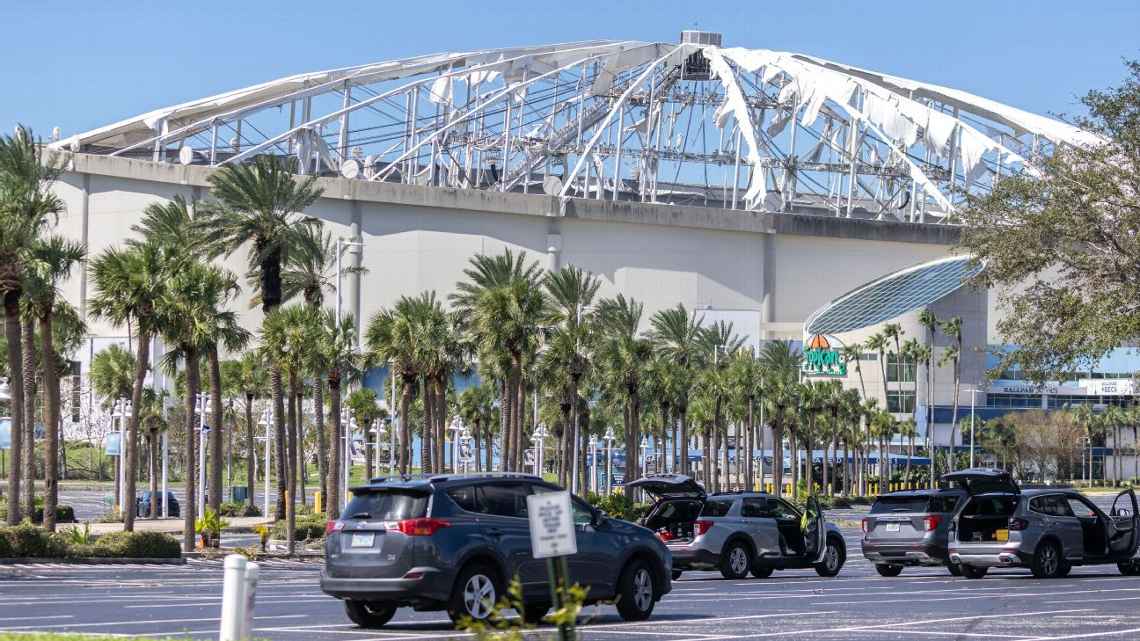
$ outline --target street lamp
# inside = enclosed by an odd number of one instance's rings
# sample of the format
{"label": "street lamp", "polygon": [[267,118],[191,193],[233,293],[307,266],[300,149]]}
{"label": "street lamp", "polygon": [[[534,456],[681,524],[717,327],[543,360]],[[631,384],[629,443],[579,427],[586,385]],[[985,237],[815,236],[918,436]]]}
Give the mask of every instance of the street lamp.
{"label": "street lamp", "polygon": [[343,478],[344,490],[340,497],[341,507],[342,510],[347,507],[352,459],[352,435],[354,426],[352,417],[348,409],[344,408],[341,413],[341,417],[345,432],[345,447],[344,452],[345,460]]}
{"label": "street lamp", "polygon": [[592,434],[589,439],[589,444],[591,455],[591,475],[590,484],[591,490],[597,495],[598,487],[598,483],[599,479],[597,465],[597,452],[598,440],[597,436]]}
{"label": "street lamp", "polygon": [[543,472],[545,447],[544,449],[545,438],[549,435],[545,425],[540,423],[533,432],[531,441],[534,446],[535,457],[534,458],[534,475],[541,477]]}
{"label": "street lamp", "polygon": [[120,516],[124,513],[126,506],[126,487],[125,482],[126,474],[125,457],[127,446],[125,428],[125,423],[133,413],[133,407],[130,401],[124,398],[120,398],[115,402],[111,418],[118,419],[119,449],[118,464],[118,485],[117,500]]}
{"label": "street lamp", "polygon": [[[208,432],[210,428],[206,424],[206,413],[208,404],[210,400],[210,395],[206,393],[200,393],[197,400],[196,410],[199,414],[199,448],[198,464],[197,511],[197,516],[203,516],[205,512],[206,482],[205,466],[206,462],[205,452]],[[219,488],[210,488],[218,492]]]}
{"label": "street lamp", "polygon": [[[980,392],[984,392],[984,390],[979,390],[976,385],[971,387],[970,430],[970,439],[969,462],[970,469],[975,467],[975,415],[976,395]],[[953,448],[953,443],[950,444]]]}
{"label": "street lamp", "polygon": [[451,451],[450,449],[451,468],[453,473],[457,471],[458,456],[457,453],[460,436],[465,430],[460,416],[454,416],[447,430],[451,433]]}
{"label": "street lamp", "polygon": [[615,436],[612,426],[608,426],[603,438],[606,442],[606,472],[605,476],[606,482],[606,496],[610,495],[612,491],[612,447]]}
{"label": "street lamp", "polygon": [[263,517],[268,517],[269,513],[270,498],[271,440],[271,428],[273,421],[274,414],[271,408],[267,407],[263,412],[261,421],[258,423],[265,427],[265,436],[257,439],[264,439],[265,443],[264,462],[264,478]]}

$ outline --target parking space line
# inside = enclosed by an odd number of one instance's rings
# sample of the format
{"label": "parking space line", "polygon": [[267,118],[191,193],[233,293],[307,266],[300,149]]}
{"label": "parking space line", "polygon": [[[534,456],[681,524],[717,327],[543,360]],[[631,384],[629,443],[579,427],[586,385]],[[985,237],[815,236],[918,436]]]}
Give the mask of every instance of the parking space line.
{"label": "parking space line", "polygon": [[[19,626],[0,626],[0,631],[11,631],[46,628],[93,627],[101,627],[121,625],[138,625],[195,622],[220,621],[219,617],[205,618],[168,619],[160,620],[146,620],[140,621],[136,620],[89,623],[67,623],[43,625]],[[257,617],[253,619],[307,618],[308,614],[287,614]]]}
{"label": "parking space line", "polygon": [[1056,641],[1068,639],[1095,638],[1099,637],[1116,636],[1140,632],[1140,627],[1127,629],[1106,631],[1088,633],[1081,633],[1056,636],[1038,636],[1025,638],[1024,641]]}

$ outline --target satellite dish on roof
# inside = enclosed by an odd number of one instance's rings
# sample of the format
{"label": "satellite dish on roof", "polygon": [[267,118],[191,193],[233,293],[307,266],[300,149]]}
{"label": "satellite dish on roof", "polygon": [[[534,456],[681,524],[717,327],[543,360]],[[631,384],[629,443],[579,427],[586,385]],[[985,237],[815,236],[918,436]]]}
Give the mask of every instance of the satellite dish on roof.
{"label": "satellite dish on roof", "polygon": [[188,165],[192,164],[194,157],[194,152],[193,148],[187,145],[182,145],[179,150],[178,155],[180,163],[184,165]]}
{"label": "satellite dish on roof", "polygon": [[342,162],[339,169],[340,173],[344,178],[351,179],[355,179],[360,175],[361,169],[361,163],[357,160],[353,159],[349,159]]}
{"label": "satellite dish on roof", "polygon": [[543,182],[543,190],[545,194],[552,196],[559,195],[561,192],[563,185],[561,179],[555,176],[547,176]]}

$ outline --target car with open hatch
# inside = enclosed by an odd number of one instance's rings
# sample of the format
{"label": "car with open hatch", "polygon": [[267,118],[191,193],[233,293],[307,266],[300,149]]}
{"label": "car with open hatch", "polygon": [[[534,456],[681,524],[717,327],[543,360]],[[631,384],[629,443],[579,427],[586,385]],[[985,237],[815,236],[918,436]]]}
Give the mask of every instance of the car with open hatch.
{"label": "car with open hatch", "polygon": [[1135,493],[1130,489],[1119,492],[1107,514],[1080,492],[1069,488],[1022,488],[1006,470],[969,469],[948,474],[942,478],[965,489],[969,495],[950,524],[948,549],[951,562],[960,564],[963,575],[972,579],[983,578],[991,567],[1028,567],[1037,578],[1064,577],[1076,565],[1115,564],[1124,575],[1140,575],[1140,560],[1137,556],[1140,521]]}
{"label": "car with open hatch", "polygon": [[[381,627],[403,606],[422,611],[445,610],[454,621],[486,619],[513,579],[519,580],[525,605],[524,618],[538,622],[552,606],[546,560],[533,558],[526,499],[529,495],[563,490],[534,475],[489,474],[443,475],[419,479],[378,479],[354,489],[341,518],[328,523],[325,547],[325,563],[320,582],[322,591],[343,601],[348,618],[362,627]],[[624,620],[648,620],[657,601],[671,590],[671,554],[663,543],[648,528],[607,516],[577,496],[571,496],[577,553],[567,558],[570,581],[588,588],[586,603],[613,601]]]}
{"label": "car with open hatch", "polygon": [[685,570],[719,570],[724,578],[739,579],[751,574],[759,579],[770,576],[774,570],[814,568],[820,576],[836,576],[847,558],[844,539],[837,525],[827,522],[817,498],[808,497],[804,510],[782,498],[759,492],[728,492],[707,494],[701,486],[689,476],[678,474],[656,474],[626,483],[626,489],[645,491],[656,499],[641,523],[658,534],[673,556],[673,578],[679,578]]}

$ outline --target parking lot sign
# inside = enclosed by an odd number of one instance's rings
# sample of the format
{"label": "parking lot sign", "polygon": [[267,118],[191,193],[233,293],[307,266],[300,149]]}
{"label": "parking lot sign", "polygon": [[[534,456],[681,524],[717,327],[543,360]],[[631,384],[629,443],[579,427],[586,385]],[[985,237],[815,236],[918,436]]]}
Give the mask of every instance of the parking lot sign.
{"label": "parking lot sign", "polygon": [[532,554],[535,559],[574,555],[577,551],[570,492],[563,491],[531,495],[527,497],[527,504],[532,545]]}

